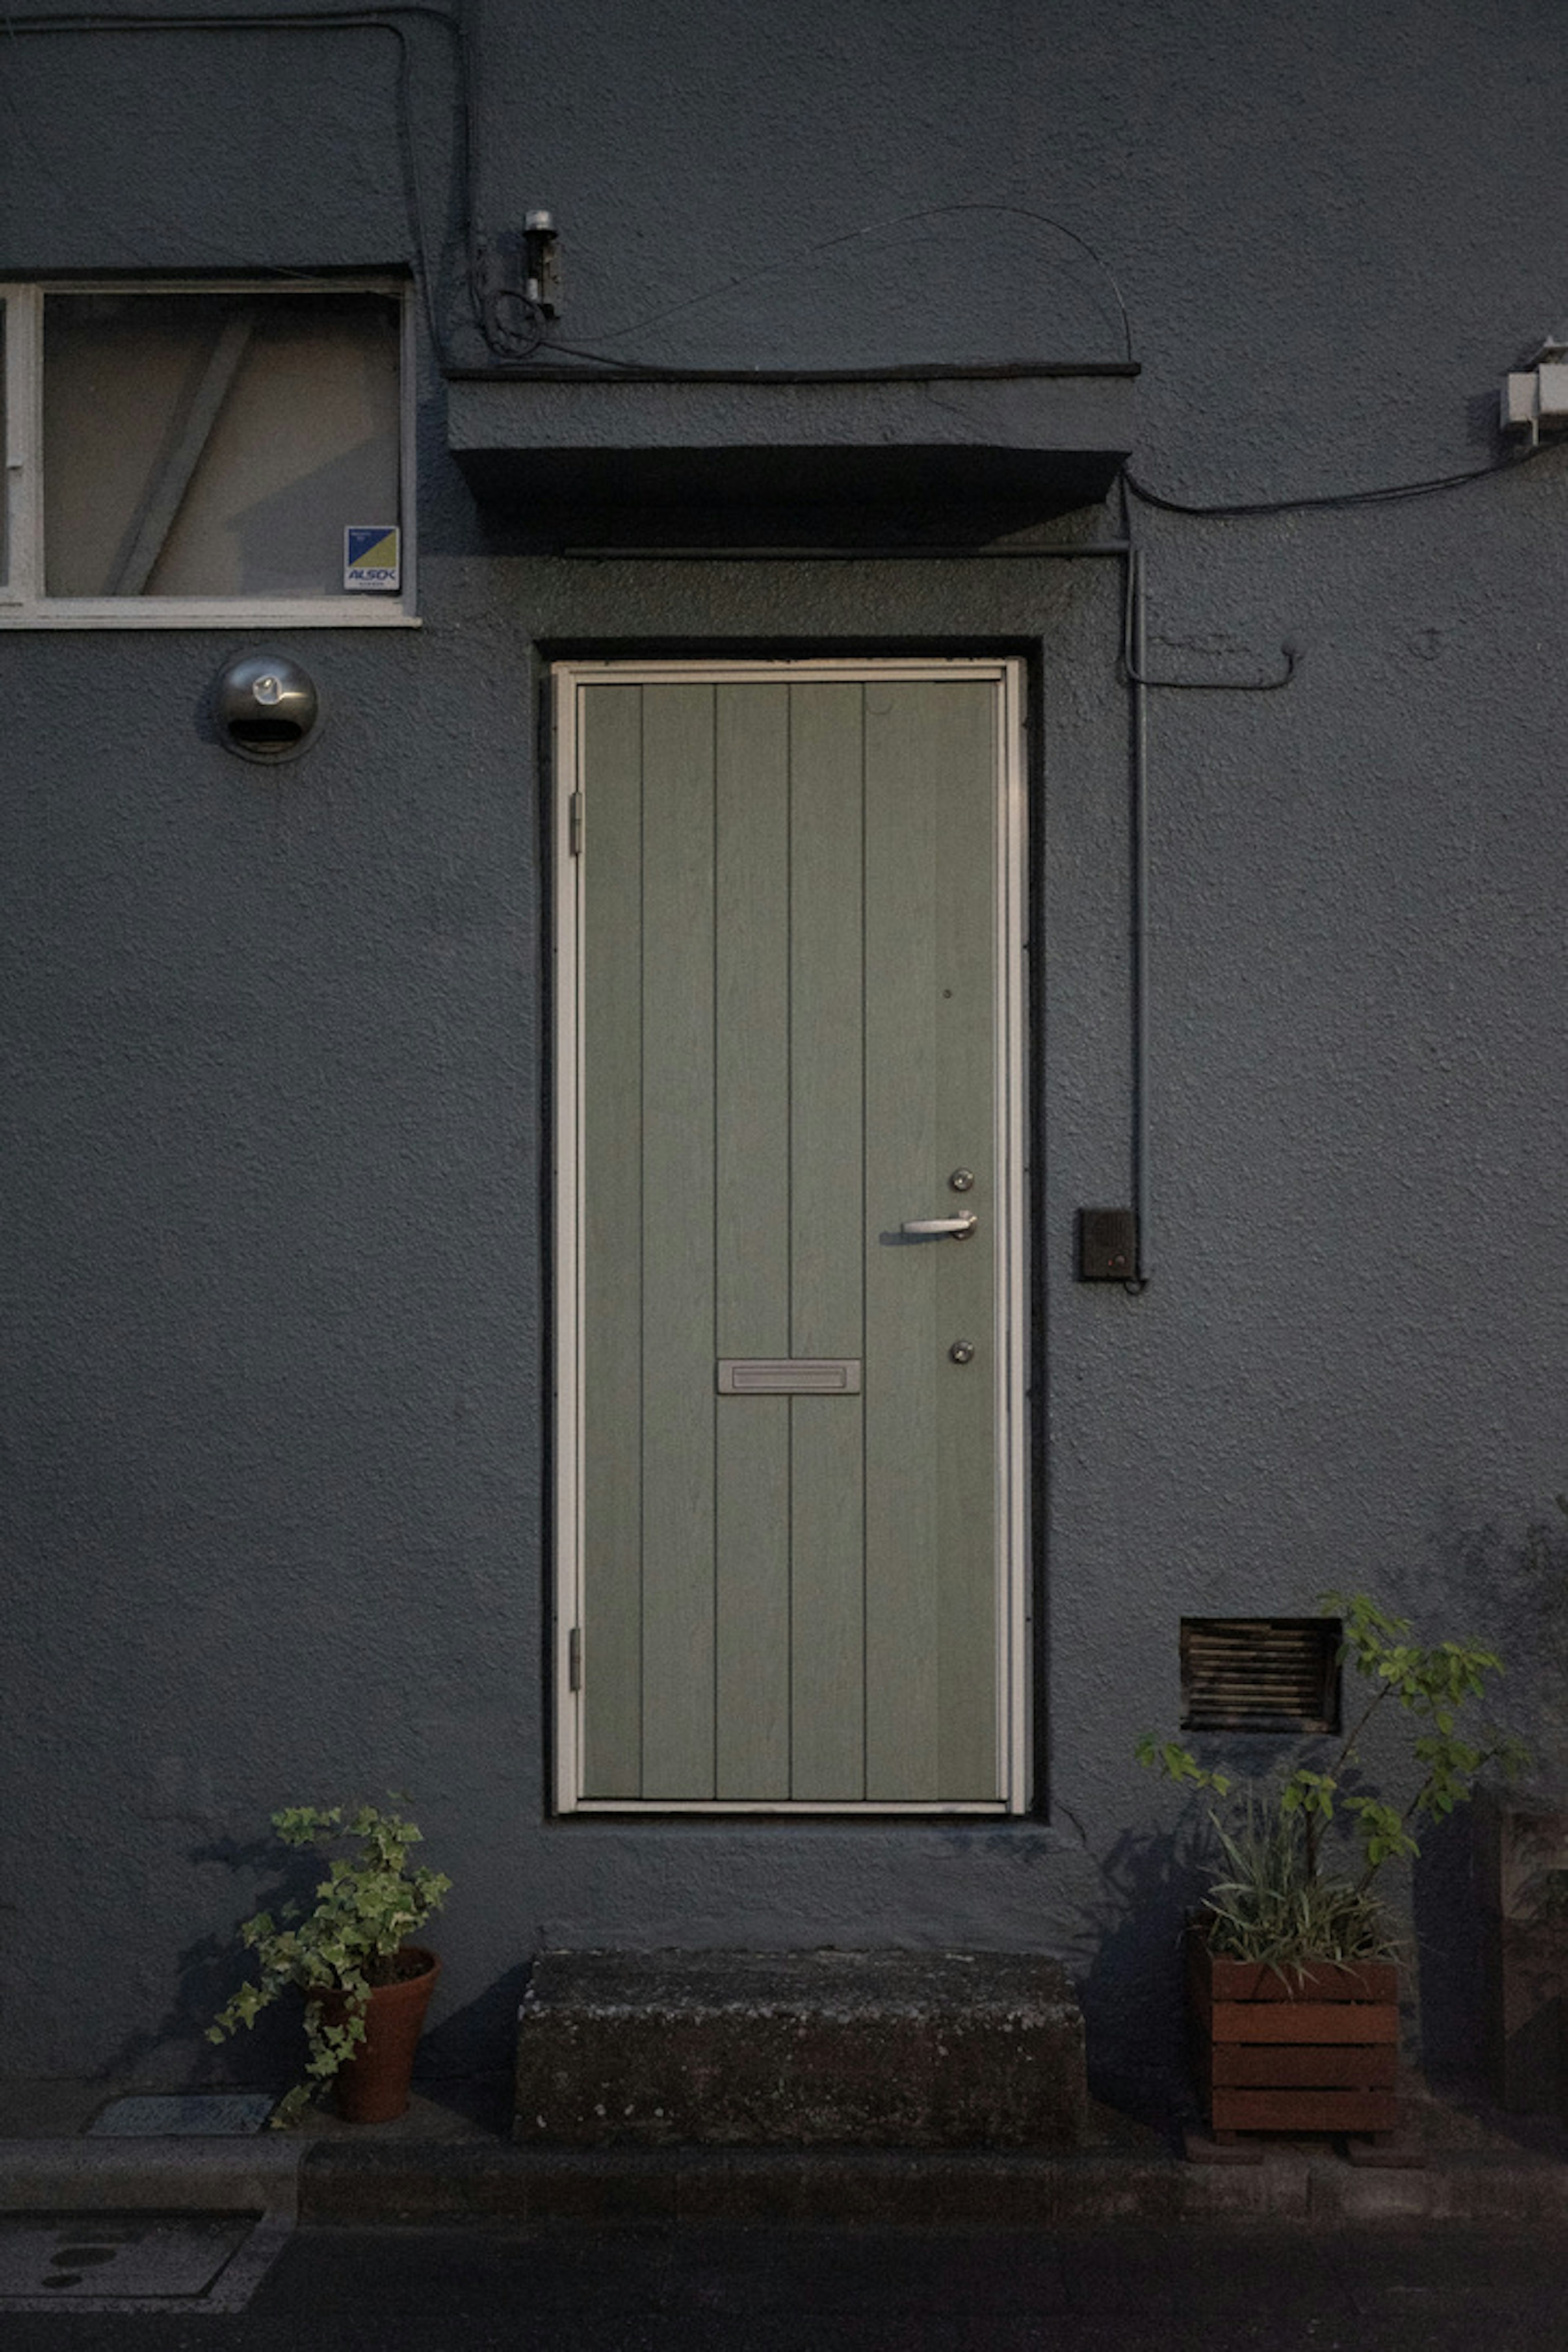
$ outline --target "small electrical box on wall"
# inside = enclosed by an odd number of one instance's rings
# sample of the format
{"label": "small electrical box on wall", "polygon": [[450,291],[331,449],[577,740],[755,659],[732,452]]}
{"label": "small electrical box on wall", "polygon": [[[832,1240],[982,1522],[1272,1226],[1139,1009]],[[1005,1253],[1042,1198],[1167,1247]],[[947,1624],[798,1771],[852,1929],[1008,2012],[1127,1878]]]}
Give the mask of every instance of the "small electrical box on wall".
{"label": "small electrical box on wall", "polygon": [[1128,1208],[1082,1208],[1079,1213],[1079,1279],[1086,1281],[1132,1281],[1137,1276],[1137,1221],[1135,1212]]}

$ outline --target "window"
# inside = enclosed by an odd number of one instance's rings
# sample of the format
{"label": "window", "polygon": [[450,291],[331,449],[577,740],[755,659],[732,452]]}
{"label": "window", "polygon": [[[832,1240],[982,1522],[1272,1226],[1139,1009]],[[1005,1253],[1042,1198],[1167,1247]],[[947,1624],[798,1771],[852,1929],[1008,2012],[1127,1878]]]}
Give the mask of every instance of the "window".
{"label": "window", "polygon": [[295,625],[407,622],[413,615],[408,301],[399,285],[0,286],[0,430],[5,437],[6,492],[0,521],[0,626],[225,625],[267,618]]}

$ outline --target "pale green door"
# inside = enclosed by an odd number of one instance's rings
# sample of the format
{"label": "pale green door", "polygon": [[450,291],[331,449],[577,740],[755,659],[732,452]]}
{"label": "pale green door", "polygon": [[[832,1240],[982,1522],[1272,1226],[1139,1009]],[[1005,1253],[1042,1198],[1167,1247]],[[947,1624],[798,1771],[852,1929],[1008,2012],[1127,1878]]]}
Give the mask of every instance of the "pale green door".
{"label": "pale green door", "polygon": [[1009,1782],[1011,1586],[1005,1253],[1016,1172],[1009,1169],[1005,827],[1010,766],[1006,666],[864,670],[576,671],[564,677],[574,822],[569,837],[576,1167],[573,1213],[572,1484],[567,1778],[587,1805],[996,1806],[1016,1800]]}

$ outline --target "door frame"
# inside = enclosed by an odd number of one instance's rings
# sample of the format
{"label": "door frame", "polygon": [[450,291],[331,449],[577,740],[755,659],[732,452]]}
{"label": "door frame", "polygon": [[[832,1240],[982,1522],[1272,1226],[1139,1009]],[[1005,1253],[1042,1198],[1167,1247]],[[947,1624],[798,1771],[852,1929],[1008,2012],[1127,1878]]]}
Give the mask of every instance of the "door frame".
{"label": "door frame", "polygon": [[[1027,1025],[1026,666],[1019,657],[838,656],[782,659],[565,659],[551,664],[553,900],[553,1179],[554,1482],[552,1664],[554,1738],[552,1809],[556,1813],[912,1816],[1024,1813],[1030,1804],[1030,1595],[1027,1479],[1028,1236],[1026,1096]],[[592,809],[581,796],[579,694],[591,684],[847,683],[859,679],[892,682],[963,679],[995,685],[998,716],[994,877],[996,907],[994,1079],[997,1226],[995,1272],[997,1621],[996,1624],[997,1800],[981,1802],[933,1802],[591,1799],[582,1795],[583,1368],[579,1339],[583,1320],[583,856],[591,843]]]}

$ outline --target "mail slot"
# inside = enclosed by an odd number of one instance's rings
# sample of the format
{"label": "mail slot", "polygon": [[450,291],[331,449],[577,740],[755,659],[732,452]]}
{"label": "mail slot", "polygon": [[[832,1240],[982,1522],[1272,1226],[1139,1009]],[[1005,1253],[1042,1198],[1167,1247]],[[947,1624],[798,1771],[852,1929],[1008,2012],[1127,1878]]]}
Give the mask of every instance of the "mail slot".
{"label": "mail slot", "polygon": [[765,1359],[718,1360],[718,1392],[721,1394],[858,1394],[861,1388],[861,1359]]}

